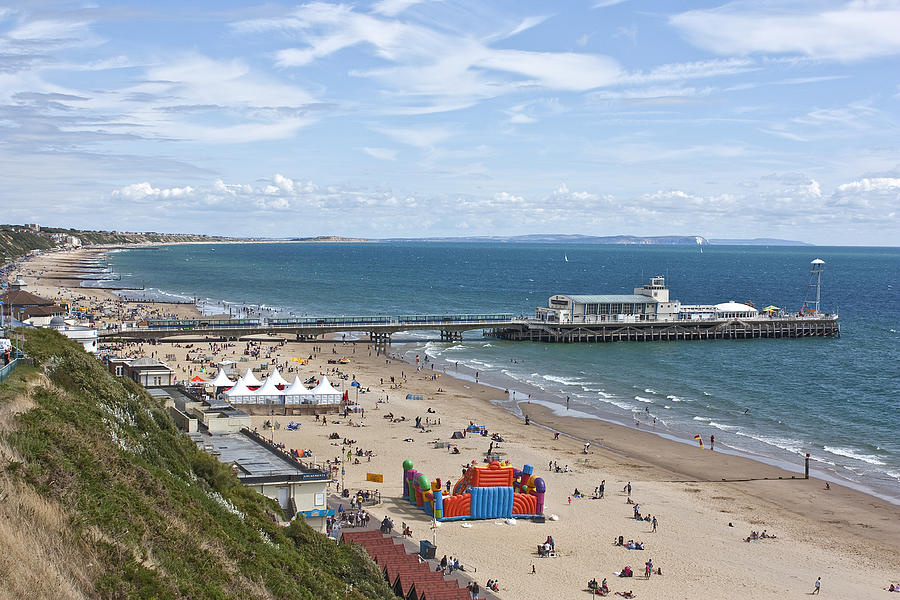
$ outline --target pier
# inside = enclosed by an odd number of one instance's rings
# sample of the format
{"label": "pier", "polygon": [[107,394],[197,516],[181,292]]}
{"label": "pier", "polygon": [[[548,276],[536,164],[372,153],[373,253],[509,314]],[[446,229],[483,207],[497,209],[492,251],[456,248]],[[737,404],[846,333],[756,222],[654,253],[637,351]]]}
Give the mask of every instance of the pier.
{"label": "pier", "polygon": [[298,341],[313,339],[326,334],[362,332],[377,346],[389,345],[393,334],[408,331],[436,331],[442,342],[462,341],[464,332],[481,329],[484,336],[513,341],[564,343],[645,342],[703,340],[824,337],[840,337],[839,315],[820,312],[822,259],[814,259],[808,291],[815,291],[814,301],[805,301],[800,313],[790,313],[771,305],[759,310],[751,303],[723,302],[715,305],[682,303],[671,299],[663,276],[652,276],[649,283],[634,289],[632,294],[554,294],[545,306],[536,308],[535,318],[515,317],[511,314],[408,314],[397,316],[355,316],[227,319],[211,317],[175,320],[150,320],[133,327],[101,332],[99,338],[126,340],[157,340],[166,338],[235,340],[264,335],[293,334]]}
{"label": "pier", "polygon": [[837,315],[822,315],[813,317],[791,317],[769,318],[763,317],[739,320],[710,320],[699,322],[688,321],[615,323],[611,322],[586,324],[582,323],[552,324],[531,320],[508,327],[495,328],[485,334],[504,340],[563,343],[596,343],[626,341],[648,342],[657,341],[778,338],[826,337],[840,337],[840,326]]}
{"label": "pier", "polygon": [[394,334],[409,331],[435,331],[444,342],[460,341],[465,331],[482,330],[484,336],[513,341],[564,343],[597,343],[627,341],[637,342],[697,340],[826,337],[840,337],[840,327],[837,315],[800,316],[665,322],[661,321],[582,323],[549,323],[534,319],[514,318],[508,315],[473,315],[467,320],[465,315],[451,315],[457,319],[441,318],[420,322],[387,317],[377,318],[379,322],[363,323],[352,317],[327,317],[292,320],[297,322],[279,323],[277,318],[267,321],[243,319],[189,319],[131,328],[100,331],[99,338],[107,340],[158,340],[177,337],[179,341],[216,339],[229,340],[276,335],[289,335],[298,340],[311,340],[323,335],[350,332],[363,332],[376,345],[389,345]]}
{"label": "pier", "polygon": [[290,319],[224,319],[208,318],[148,321],[143,326],[101,331],[99,337],[106,340],[158,340],[177,337],[179,341],[212,339],[231,340],[269,335],[285,335],[294,336],[296,340],[311,340],[326,334],[353,332],[365,333],[375,345],[386,345],[391,343],[392,334],[408,331],[439,331],[440,339],[446,341],[461,340],[463,332],[473,330],[489,331],[499,327],[506,328],[523,327],[524,321],[515,319],[509,314],[455,314],[451,315],[402,315],[398,317],[314,317]]}

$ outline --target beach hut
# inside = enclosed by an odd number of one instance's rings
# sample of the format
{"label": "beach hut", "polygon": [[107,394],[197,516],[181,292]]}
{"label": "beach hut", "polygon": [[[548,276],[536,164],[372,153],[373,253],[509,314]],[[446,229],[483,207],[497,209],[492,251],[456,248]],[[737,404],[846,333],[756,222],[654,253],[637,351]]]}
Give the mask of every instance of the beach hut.
{"label": "beach hut", "polygon": [[280,386],[281,388],[285,388],[288,386],[288,382],[281,375],[276,367],[269,376],[266,381],[272,380],[276,386]]}
{"label": "beach hut", "polygon": [[249,389],[242,378],[229,389],[223,393],[225,399],[231,404],[256,404],[256,392]]}
{"label": "beach hut", "polygon": [[284,400],[285,404],[290,405],[309,403],[313,401],[312,391],[306,388],[302,383],[299,377],[295,377],[294,381],[284,390]]}
{"label": "beach hut", "polygon": [[328,380],[327,376],[323,376],[320,382],[311,392],[314,398],[314,403],[319,404],[340,404],[342,396],[340,392],[333,387]]}
{"label": "beach hut", "polygon": [[284,404],[284,392],[278,388],[275,380],[270,376],[255,393],[257,397],[257,403],[274,405],[279,404]]}
{"label": "beach hut", "polygon": [[250,388],[259,388],[262,384],[253,374],[251,369],[248,368],[245,373],[238,381],[242,383],[246,386]]}

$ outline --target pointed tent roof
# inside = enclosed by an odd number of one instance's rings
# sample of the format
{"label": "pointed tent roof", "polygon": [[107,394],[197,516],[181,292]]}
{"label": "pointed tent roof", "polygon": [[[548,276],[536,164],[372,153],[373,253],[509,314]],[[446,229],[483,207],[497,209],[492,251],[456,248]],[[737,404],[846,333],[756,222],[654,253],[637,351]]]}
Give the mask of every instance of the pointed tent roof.
{"label": "pointed tent roof", "polygon": [[242,380],[238,380],[231,389],[225,391],[224,393],[227,398],[253,396],[257,395],[256,392],[249,390],[246,384]]}
{"label": "pointed tent roof", "polygon": [[307,395],[311,394],[311,390],[305,387],[301,381],[298,375],[291,384],[284,391],[284,395],[294,396],[298,396]]}
{"label": "pointed tent roof", "polygon": [[276,367],[269,376],[266,382],[273,380],[275,385],[287,386],[289,384],[281,375]]}
{"label": "pointed tent roof", "polygon": [[272,377],[268,377],[259,389],[255,391],[255,394],[259,396],[283,396],[284,392],[278,389],[275,382]]}
{"label": "pointed tent roof", "polygon": [[333,387],[330,383],[327,376],[323,376],[320,382],[311,392],[312,394],[317,395],[322,395],[331,394],[340,395],[340,392]]}
{"label": "pointed tent roof", "polygon": [[260,381],[256,379],[252,372],[252,369],[248,368],[244,375],[238,380],[248,387],[258,387],[262,385]]}
{"label": "pointed tent roof", "polygon": [[225,373],[224,369],[220,369],[211,384],[216,387],[230,387],[234,385],[234,383]]}

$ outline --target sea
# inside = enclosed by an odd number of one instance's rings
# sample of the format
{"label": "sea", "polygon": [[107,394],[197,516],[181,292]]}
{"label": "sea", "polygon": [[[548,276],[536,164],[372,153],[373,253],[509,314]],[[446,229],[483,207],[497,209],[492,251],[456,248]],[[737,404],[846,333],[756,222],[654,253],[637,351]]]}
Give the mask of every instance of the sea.
{"label": "sea", "polygon": [[821,281],[821,311],[840,314],[840,338],[773,339],[563,344],[501,341],[470,331],[461,342],[440,342],[437,332],[412,332],[394,336],[390,351],[408,357],[425,356],[449,376],[474,379],[512,393],[498,393],[496,403],[518,415],[516,401],[528,398],[555,411],[637,427],[686,443],[715,435],[716,450],[744,455],[802,473],[804,454],[810,453],[812,475],[854,487],[899,504],[900,498],[900,248],[827,247],[677,246],[475,243],[380,242],[376,243],[295,243],[184,245],[112,251],[107,258],[122,279],[117,285],[145,290],[121,292],[126,296],[198,302],[206,313],[320,316],[503,313],[532,316],[554,293],[626,294],[658,275],[664,276],[672,298],[691,304],[752,301],[757,308],[773,305],[791,311],[813,307],[815,288],[810,286],[810,262],[818,257],[826,261]]}

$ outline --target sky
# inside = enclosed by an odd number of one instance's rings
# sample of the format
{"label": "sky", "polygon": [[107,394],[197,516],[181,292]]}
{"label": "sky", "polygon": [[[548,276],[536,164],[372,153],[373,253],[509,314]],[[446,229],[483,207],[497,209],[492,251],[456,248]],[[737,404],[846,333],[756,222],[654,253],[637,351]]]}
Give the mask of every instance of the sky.
{"label": "sky", "polygon": [[294,3],[217,0],[213,2],[64,2],[32,0],[0,5],[0,221],[82,228],[274,237],[333,235],[376,238],[556,233],[594,235],[700,235],[711,238],[775,237],[828,245],[900,245],[900,0],[774,0],[702,1],[596,0],[577,2],[395,0]]}

